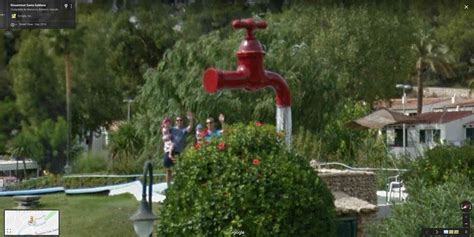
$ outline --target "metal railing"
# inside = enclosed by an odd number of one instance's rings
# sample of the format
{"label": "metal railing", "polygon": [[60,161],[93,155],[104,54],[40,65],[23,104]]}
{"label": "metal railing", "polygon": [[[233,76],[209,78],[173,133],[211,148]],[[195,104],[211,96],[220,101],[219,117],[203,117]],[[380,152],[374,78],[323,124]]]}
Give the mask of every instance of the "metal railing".
{"label": "metal railing", "polygon": [[386,176],[385,195],[385,200],[387,204],[394,202],[392,198],[393,194],[398,195],[398,201],[403,202],[405,201],[406,195],[404,192],[404,185],[403,180],[400,180],[400,174],[408,171],[407,169],[391,168],[364,168],[352,167],[343,163],[337,162],[325,162],[323,163],[318,163],[315,165],[319,168],[331,166],[337,166],[342,167],[346,170],[357,171],[369,171],[395,172],[398,174],[394,176]]}
{"label": "metal railing", "polygon": [[324,162],[326,163],[322,163],[316,164],[320,167],[325,166],[336,165],[341,166],[347,169],[357,171],[391,171],[400,172],[404,172],[408,171],[407,169],[389,168],[362,168],[352,167],[348,165],[338,162]]}

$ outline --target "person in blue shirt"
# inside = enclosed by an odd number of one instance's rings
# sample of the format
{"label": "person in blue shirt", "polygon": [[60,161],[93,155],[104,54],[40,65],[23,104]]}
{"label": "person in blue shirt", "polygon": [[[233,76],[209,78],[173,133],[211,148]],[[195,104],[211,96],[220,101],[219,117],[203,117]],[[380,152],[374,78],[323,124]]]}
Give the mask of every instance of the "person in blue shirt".
{"label": "person in blue shirt", "polygon": [[219,121],[221,124],[221,130],[219,130],[215,127],[214,120],[212,117],[210,117],[206,119],[207,133],[205,137],[206,141],[208,141],[213,137],[220,137],[222,133],[224,130],[224,122],[225,118],[223,114],[221,113],[219,116]]}
{"label": "person in blue shirt", "polygon": [[175,145],[174,150],[174,154],[177,155],[184,151],[185,145],[186,136],[192,131],[193,127],[193,114],[190,112],[187,113],[187,118],[189,122],[188,126],[184,128],[184,122],[182,117],[181,116],[177,116],[175,122],[175,127],[171,128],[170,132],[171,132],[172,137],[174,145]]}
{"label": "person in blue shirt", "polygon": [[203,124],[198,124],[195,129],[195,137],[194,144],[198,144],[202,143],[202,142],[207,134],[207,129],[206,129],[201,125]]}

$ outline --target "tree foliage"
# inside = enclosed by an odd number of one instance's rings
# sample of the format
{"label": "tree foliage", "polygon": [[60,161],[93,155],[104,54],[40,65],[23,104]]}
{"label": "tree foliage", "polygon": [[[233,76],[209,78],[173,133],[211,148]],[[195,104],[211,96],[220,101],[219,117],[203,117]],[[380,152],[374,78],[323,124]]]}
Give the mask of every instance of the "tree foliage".
{"label": "tree foliage", "polygon": [[139,6],[130,10],[125,10],[112,14],[113,20],[109,29],[106,44],[110,47],[108,53],[106,61],[108,67],[115,78],[120,81],[122,97],[136,97],[140,88],[144,83],[143,75],[146,70],[151,67],[156,67],[166,49],[172,46],[175,40],[173,27],[176,23],[169,8],[158,3],[154,3],[146,6]]}
{"label": "tree foliage", "polygon": [[449,11],[447,10],[441,14],[440,19],[440,26],[435,30],[435,34],[437,38],[446,44],[454,52],[456,57],[462,62],[469,63],[468,60],[474,56],[474,31],[472,26],[472,22],[474,22],[474,16],[467,11]]}
{"label": "tree foliage", "polygon": [[8,145],[10,153],[25,158],[30,158],[38,162],[39,166],[43,169],[56,174],[61,173],[66,162],[66,138],[67,134],[66,121],[60,116],[56,122],[50,119],[43,120],[41,123],[30,125],[23,123],[21,132],[12,139]]}
{"label": "tree foliage", "polygon": [[5,146],[9,140],[13,137],[14,133],[17,132],[21,128],[20,125],[22,117],[18,110],[14,101],[9,100],[0,101],[0,151],[5,150]]}
{"label": "tree foliage", "polygon": [[86,32],[95,31],[94,35],[90,33],[82,36],[82,40],[87,43],[81,49],[73,59],[71,64],[75,65],[73,69],[73,112],[73,122],[75,125],[77,133],[82,137],[87,136],[91,145],[94,137],[92,136],[95,131],[100,131],[99,127],[104,126],[108,127],[113,121],[123,118],[124,113],[122,109],[123,105],[123,98],[120,90],[118,81],[107,66],[107,55],[112,48],[103,43],[104,37],[109,31],[109,26],[103,22],[110,22],[112,17],[111,15],[101,11],[96,11],[92,13],[80,15],[79,22]]}
{"label": "tree foliage", "polygon": [[[422,228],[431,228],[435,226],[438,228],[447,228],[461,226],[461,214],[459,210],[459,203],[466,200],[472,200],[474,197],[474,188],[471,180],[461,176],[457,176],[445,183],[435,186],[428,185],[423,182],[423,178],[417,178],[417,180],[413,180],[411,185],[415,191],[410,193],[408,201],[401,205],[394,205],[389,218],[377,221],[372,224],[371,230],[369,236],[379,236],[383,237],[400,236],[419,236],[421,232]],[[471,211],[470,218],[472,222],[474,216]]]}
{"label": "tree foliage", "polygon": [[404,179],[410,182],[410,180],[415,179],[419,177],[423,177],[426,185],[435,186],[451,180],[452,177],[456,174],[460,174],[465,177],[473,180],[474,176],[474,145],[465,145],[461,147],[445,146],[439,146],[429,151],[425,154],[425,158],[414,161],[410,164],[409,171],[405,175]]}
{"label": "tree foliage", "polygon": [[431,30],[428,31],[420,30],[417,34],[420,40],[412,47],[415,51],[418,58],[416,62],[417,78],[417,85],[418,89],[417,98],[417,112],[418,114],[422,113],[424,80],[431,78],[434,75],[439,76],[444,79],[452,78],[456,76],[454,69],[454,60],[448,49],[445,45],[441,44],[432,38]]}
{"label": "tree foliage", "polygon": [[64,100],[62,95],[64,90],[59,82],[56,75],[53,58],[49,55],[42,41],[38,39],[39,35],[35,32],[25,32],[19,48],[19,52],[12,59],[9,66],[10,74],[13,79],[13,87],[16,97],[16,103],[21,114],[31,122],[40,122],[45,119],[54,119],[64,114]]}
{"label": "tree foliage", "polygon": [[[139,172],[143,164],[143,159],[140,159],[140,152],[143,147],[143,140],[137,132],[134,124],[128,122],[120,125],[117,131],[111,133],[110,138],[110,145],[109,149],[111,153],[111,166],[110,170],[117,173],[124,173],[129,174],[135,172]],[[157,145],[154,149],[158,149]]]}

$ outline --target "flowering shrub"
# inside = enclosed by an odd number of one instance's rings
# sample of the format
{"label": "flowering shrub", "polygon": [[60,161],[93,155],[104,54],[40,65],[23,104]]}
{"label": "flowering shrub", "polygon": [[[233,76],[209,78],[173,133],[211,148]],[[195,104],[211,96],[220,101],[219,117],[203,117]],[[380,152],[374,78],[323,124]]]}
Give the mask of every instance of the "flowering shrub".
{"label": "flowering shrub", "polygon": [[179,157],[175,170],[174,185],[168,190],[166,199],[159,215],[158,236],[233,236],[237,235],[253,236],[335,236],[333,197],[315,172],[303,158],[287,151],[280,136],[275,131],[275,126],[257,124],[245,125],[239,124],[227,128],[224,137],[211,140],[208,144],[201,144],[196,148],[187,149],[185,153]]}

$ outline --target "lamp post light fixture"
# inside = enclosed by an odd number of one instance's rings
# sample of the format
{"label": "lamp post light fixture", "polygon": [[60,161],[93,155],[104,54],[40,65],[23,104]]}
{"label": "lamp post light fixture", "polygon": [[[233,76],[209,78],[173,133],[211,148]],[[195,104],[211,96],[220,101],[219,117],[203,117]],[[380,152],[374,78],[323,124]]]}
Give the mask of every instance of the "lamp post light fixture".
{"label": "lamp post light fixture", "polygon": [[130,121],[131,103],[135,102],[134,101],[134,100],[130,98],[126,98],[128,99],[124,99],[123,102],[128,103],[127,117],[127,121]]}
{"label": "lamp post light fixture", "polygon": [[[411,85],[401,84],[397,84],[396,87],[397,89],[401,89],[403,90],[402,101],[402,107],[403,113],[405,116],[405,111],[406,95],[405,90],[408,90],[412,88],[412,86]],[[403,128],[403,149],[404,155],[406,155],[406,124],[404,123],[402,124]]]}
{"label": "lamp post light fixture", "polygon": [[[153,174],[152,165],[150,161],[146,161],[144,166],[143,181],[142,199],[137,210],[130,218],[133,223],[135,232],[138,236],[143,237],[151,236],[153,229],[153,223],[157,218],[152,211],[152,196]],[[148,187],[148,202],[146,198],[147,174],[148,173],[149,182]]]}

